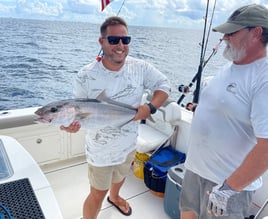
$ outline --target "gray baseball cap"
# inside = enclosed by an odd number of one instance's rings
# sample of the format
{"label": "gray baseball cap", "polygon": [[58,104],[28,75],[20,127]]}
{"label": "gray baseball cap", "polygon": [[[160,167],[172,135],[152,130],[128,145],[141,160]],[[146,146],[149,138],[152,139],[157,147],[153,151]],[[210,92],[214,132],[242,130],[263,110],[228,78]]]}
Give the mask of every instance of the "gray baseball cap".
{"label": "gray baseball cap", "polygon": [[232,15],[228,18],[227,22],[218,26],[212,29],[214,30],[212,31],[219,32],[226,34],[235,32],[246,27],[253,27],[260,26],[266,28],[268,28],[268,9],[265,7],[261,5],[255,4],[245,6],[241,7],[232,13]]}

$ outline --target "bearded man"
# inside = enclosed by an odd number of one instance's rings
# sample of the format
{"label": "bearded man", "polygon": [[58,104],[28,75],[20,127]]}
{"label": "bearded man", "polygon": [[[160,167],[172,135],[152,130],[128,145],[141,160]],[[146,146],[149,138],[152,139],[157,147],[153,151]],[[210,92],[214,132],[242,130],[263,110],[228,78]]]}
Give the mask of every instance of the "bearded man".
{"label": "bearded man", "polygon": [[198,105],[195,111],[192,123],[189,145],[185,166],[187,170],[183,182],[180,200],[181,219],[214,219],[218,218],[231,219],[244,219],[248,214],[254,191],[262,186],[261,176],[268,168],[268,106],[266,102],[268,91],[268,63],[266,47],[268,40],[268,9],[261,5],[253,4],[238,8],[229,18],[226,23],[216,27],[213,30],[224,34],[222,39],[227,43],[224,52],[224,57],[231,61],[221,69],[202,91]]}

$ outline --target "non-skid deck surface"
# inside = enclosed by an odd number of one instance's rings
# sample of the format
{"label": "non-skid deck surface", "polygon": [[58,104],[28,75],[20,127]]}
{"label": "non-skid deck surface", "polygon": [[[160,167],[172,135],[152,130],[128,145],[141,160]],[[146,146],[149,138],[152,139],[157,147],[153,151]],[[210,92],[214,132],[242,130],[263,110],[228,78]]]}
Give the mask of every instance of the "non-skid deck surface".
{"label": "non-skid deck surface", "polygon": [[[45,173],[50,183],[60,207],[63,215],[63,219],[80,219],[82,216],[82,211],[83,203],[89,191],[89,185],[87,175],[87,163],[81,164],[55,171],[49,171]],[[143,180],[136,177],[130,172],[121,190],[120,195],[127,200],[132,208],[132,215],[127,217],[123,215],[105,199],[102,206],[98,219],[139,219],[143,218],[150,219],[158,218],[165,219],[171,219],[164,211],[163,198],[160,198],[152,194],[144,184]]]}
{"label": "non-skid deck surface", "polygon": [[42,211],[28,178],[17,180],[6,183],[0,184],[0,205],[3,207],[0,207],[0,214],[4,215],[4,218],[9,218],[5,210],[9,211],[13,219],[41,219],[45,218]]}

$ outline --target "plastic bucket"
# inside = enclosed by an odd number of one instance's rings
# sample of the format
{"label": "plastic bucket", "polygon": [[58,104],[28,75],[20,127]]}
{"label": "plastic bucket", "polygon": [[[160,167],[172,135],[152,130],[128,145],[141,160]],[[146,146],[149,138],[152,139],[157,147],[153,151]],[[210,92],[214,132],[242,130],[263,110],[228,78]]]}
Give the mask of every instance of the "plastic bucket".
{"label": "plastic bucket", "polygon": [[142,179],[144,179],[144,164],[148,159],[149,161],[150,156],[144,153],[142,153],[136,152],[134,160],[133,169],[134,175],[139,178]]}

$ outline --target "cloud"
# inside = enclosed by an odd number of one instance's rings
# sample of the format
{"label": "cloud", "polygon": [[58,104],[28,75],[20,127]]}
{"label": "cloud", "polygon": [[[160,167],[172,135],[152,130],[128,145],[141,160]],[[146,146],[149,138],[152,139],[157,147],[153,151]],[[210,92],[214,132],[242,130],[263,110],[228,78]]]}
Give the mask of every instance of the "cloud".
{"label": "cloud", "polygon": [[55,17],[60,16],[63,12],[63,6],[61,2],[60,1],[56,1],[32,0],[17,0],[15,9],[17,14],[22,16],[25,17],[27,16],[32,17],[36,17],[34,16],[41,17],[51,17],[49,16]]}
{"label": "cloud", "polygon": [[9,1],[10,0],[1,0],[0,3],[0,14],[2,15],[6,15],[10,16],[12,13],[13,15],[13,13],[15,9],[15,5],[14,3]]}
{"label": "cloud", "polygon": [[[0,16],[9,17],[25,18],[57,20],[78,21],[97,23],[101,23],[107,16],[116,15],[121,7],[123,0],[115,0],[107,6],[103,12],[100,11],[101,4],[101,0],[0,0]],[[160,26],[167,27],[202,28],[204,23],[204,18],[208,0],[129,0],[125,0],[124,5],[119,14],[127,21],[129,25]],[[218,0],[216,4],[216,8],[213,20],[213,24],[217,25],[225,21],[234,10],[243,5],[254,3],[262,4],[268,6],[267,0],[239,0]],[[210,0],[209,15],[210,17],[215,0]]]}
{"label": "cloud", "polygon": [[84,0],[68,0],[68,4],[70,12],[74,13],[83,14],[88,14],[95,11],[96,7],[99,6],[96,1]]}

